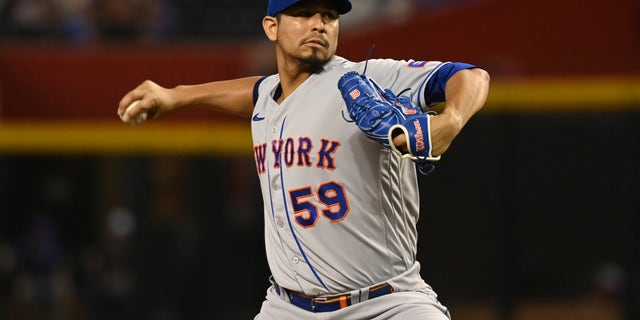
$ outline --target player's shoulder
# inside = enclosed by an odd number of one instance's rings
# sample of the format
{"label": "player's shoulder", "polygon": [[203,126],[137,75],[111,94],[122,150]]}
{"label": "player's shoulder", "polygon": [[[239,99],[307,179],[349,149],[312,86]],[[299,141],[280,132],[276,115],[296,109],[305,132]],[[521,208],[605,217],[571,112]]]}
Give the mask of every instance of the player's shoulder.
{"label": "player's shoulder", "polygon": [[389,59],[372,59],[361,61],[353,61],[340,56],[336,55],[330,62],[325,65],[324,71],[330,72],[333,71],[341,72],[352,71],[364,72],[370,68],[377,69],[385,65],[389,65],[395,60]]}
{"label": "player's shoulder", "polygon": [[268,90],[269,91],[276,87],[280,83],[280,79],[278,74],[274,74],[270,75],[264,76],[263,77],[259,79],[255,85],[255,86],[254,90],[258,90],[259,91],[264,90]]}
{"label": "player's shoulder", "polygon": [[329,65],[329,66],[334,68],[358,70],[361,72],[366,71],[386,73],[395,70],[400,70],[405,69],[413,71],[428,70],[432,69],[442,63],[441,61],[421,60],[414,60],[412,59],[402,60],[390,58],[372,58],[360,61],[352,61],[336,55]]}
{"label": "player's shoulder", "polygon": [[373,68],[386,64],[390,64],[397,60],[389,59],[371,59],[360,61],[353,61],[337,55],[325,66],[325,70],[338,69],[362,69],[370,64]]}
{"label": "player's shoulder", "polygon": [[325,65],[323,69],[326,71],[338,70],[347,69],[352,69],[357,63],[349,60],[343,57],[337,55],[333,55],[335,56],[327,63]]}
{"label": "player's shoulder", "polygon": [[414,70],[429,69],[442,63],[443,62],[438,61],[422,60],[415,60],[411,59],[405,60],[400,60],[388,58],[376,58],[374,59],[370,59],[361,63],[365,63],[372,68],[389,69],[405,69]]}

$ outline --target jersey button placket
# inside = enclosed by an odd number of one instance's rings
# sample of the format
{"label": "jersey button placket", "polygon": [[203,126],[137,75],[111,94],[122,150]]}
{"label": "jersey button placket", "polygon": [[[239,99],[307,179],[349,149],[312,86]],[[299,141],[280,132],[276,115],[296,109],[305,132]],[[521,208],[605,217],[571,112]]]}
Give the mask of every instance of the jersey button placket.
{"label": "jersey button placket", "polygon": [[[273,207],[275,218],[275,224],[278,230],[276,230],[283,245],[290,258],[290,262],[292,267],[291,272],[295,275],[299,274],[296,270],[299,266],[300,258],[296,256],[295,241],[291,233],[287,227],[287,221],[284,194],[282,190],[283,187],[280,180],[281,178],[279,169],[273,169],[269,184],[272,191],[273,203]],[[271,133],[271,141],[276,141],[281,138],[280,135],[280,127],[275,118],[274,121],[269,124]]]}

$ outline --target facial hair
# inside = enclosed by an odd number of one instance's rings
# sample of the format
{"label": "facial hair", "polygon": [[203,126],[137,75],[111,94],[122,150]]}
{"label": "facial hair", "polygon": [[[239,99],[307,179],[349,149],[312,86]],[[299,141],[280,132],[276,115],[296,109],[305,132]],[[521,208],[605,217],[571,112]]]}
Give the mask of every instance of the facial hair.
{"label": "facial hair", "polygon": [[312,70],[316,70],[322,67],[328,62],[329,62],[330,58],[327,57],[319,52],[319,50],[313,50],[311,54],[306,56],[299,57],[299,62],[307,67],[304,69]]}

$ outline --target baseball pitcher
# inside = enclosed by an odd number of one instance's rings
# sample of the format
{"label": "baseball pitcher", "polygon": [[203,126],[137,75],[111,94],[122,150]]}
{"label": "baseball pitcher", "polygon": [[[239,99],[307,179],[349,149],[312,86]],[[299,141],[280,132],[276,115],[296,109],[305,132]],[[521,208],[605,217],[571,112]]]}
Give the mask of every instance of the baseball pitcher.
{"label": "baseball pitcher", "polygon": [[[336,55],[340,16],[353,9],[349,0],[270,0],[262,24],[266,35],[273,43],[276,54],[278,73],[167,89],[147,80],[122,98],[118,112],[125,122],[134,124],[147,119],[153,119],[183,107],[202,106],[246,116],[251,126],[255,164],[261,187],[264,206],[264,235],[271,285],[256,320],[341,319],[413,319],[443,320],[451,318],[448,309],[439,302],[437,294],[420,275],[420,262],[416,260],[420,196],[417,179],[420,173],[430,173],[464,125],[483,105],[487,96],[489,77],[483,69],[467,63],[420,60],[369,59],[356,63]],[[438,114],[430,110],[431,106],[443,102],[444,106]]]}

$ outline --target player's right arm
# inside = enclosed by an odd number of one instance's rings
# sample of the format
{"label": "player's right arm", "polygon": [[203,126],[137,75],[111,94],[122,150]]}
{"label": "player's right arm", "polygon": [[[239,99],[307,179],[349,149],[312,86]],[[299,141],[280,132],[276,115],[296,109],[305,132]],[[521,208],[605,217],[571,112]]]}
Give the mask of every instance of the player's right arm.
{"label": "player's right arm", "polygon": [[[254,106],[253,102],[254,86],[261,77],[255,76],[228,80],[211,82],[193,85],[180,85],[173,88],[165,88],[150,80],[145,81],[129,92],[120,100],[117,112],[126,123],[133,123],[132,119],[136,119],[139,114],[146,112],[149,119],[157,118],[174,111],[187,107],[193,107],[206,108],[245,117],[250,117]],[[127,108],[132,102],[140,100],[133,108]]]}

